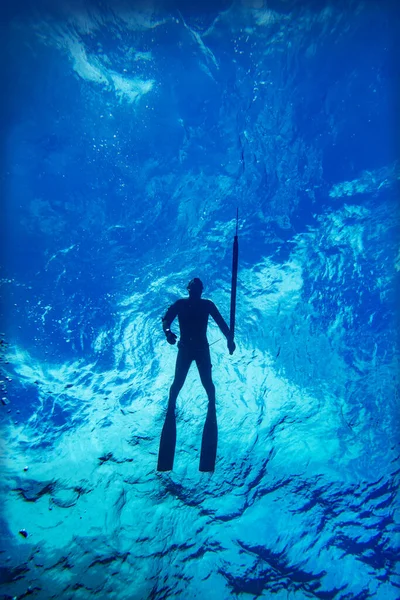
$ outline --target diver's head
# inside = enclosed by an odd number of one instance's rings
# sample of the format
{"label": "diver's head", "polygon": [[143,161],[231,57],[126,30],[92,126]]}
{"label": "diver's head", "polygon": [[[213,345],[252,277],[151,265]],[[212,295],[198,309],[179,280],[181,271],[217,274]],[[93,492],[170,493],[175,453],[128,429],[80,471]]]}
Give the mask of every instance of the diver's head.
{"label": "diver's head", "polygon": [[200,298],[203,290],[203,285],[202,281],[198,278],[194,278],[188,283],[187,288],[190,297],[193,298]]}

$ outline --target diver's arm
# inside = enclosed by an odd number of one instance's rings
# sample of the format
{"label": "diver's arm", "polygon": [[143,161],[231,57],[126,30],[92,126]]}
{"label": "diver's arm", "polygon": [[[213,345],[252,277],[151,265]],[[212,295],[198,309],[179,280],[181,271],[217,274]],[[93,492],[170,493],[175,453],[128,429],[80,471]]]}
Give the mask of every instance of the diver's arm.
{"label": "diver's arm", "polygon": [[214,320],[217,324],[222,332],[225,336],[227,340],[227,344],[230,354],[234,352],[236,347],[232,336],[229,328],[227,324],[218,310],[214,303],[210,302],[210,313]]}
{"label": "diver's arm", "polygon": [[167,334],[170,330],[171,323],[164,317],[162,319],[162,325],[164,333]]}
{"label": "diver's arm", "polygon": [[230,337],[230,330],[227,324],[220,313],[217,308],[214,304],[212,304],[212,308],[210,307],[211,308],[210,313],[214,320],[216,322],[220,329],[227,339]]}
{"label": "diver's arm", "polygon": [[162,319],[162,324],[163,330],[166,336],[167,341],[172,345],[176,343],[177,335],[171,331],[170,327],[178,312],[177,302],[171,305]]}

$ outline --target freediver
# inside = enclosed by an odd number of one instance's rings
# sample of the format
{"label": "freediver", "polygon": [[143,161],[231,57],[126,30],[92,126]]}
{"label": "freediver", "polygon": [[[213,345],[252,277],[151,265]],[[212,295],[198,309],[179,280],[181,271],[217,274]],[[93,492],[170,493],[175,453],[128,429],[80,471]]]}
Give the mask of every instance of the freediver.
{"label": "freediver", "polygon": [[168,344],[175,345],[178,336],[171,331],[170,327],[176,316],[178,316],[180,334],[174,379],[170,389],[167,411],[160,442],[157,471],[169,471],[173,468],[176,440],[176,422],[175,411],[177,397],[183,385],[192,362],[196,362],[202,384],[208,396],[208,409],[202,437],[202,441],[199,470],[205,472],[214,471],[218,438],[215,399],[215,389],[211,371],[212,367],[208,341],[206,335],[209,315],[211,315],[226,338],[229,352],[232,355],[236,347],[228,326],[213,302],[202,298],[203,284],[199,278],[193,278],[187,286],[189,297],[180,299],[170,306],[161,321]]}

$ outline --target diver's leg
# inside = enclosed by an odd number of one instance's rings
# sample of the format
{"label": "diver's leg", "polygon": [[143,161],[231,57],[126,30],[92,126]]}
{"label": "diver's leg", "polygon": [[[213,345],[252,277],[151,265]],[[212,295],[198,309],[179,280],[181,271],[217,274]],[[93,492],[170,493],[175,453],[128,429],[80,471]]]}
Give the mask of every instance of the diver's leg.
{"label": "diver's leg", "polygon": [[202,383],[206,391],[208,398],[208,407],[206,419],[203,431],[199,471],[207,472],[214,471],[216,458],[218,435],[216,412],[215,387],[212,380],[211,369],[211,361],[208,347],[196,358],[196,362]]}
{"label": "diver's leg", "polygon": [[158,458],[157,471],[167,471],[172,470],[173,466],[176,441],[176,423],[175,410],[177,398],[186,378],[191,362],[191,360],[184,351],[179,349],[176,364],[174,381],[171,386],[169,396],[168,406],[165,420],[161,435]]}

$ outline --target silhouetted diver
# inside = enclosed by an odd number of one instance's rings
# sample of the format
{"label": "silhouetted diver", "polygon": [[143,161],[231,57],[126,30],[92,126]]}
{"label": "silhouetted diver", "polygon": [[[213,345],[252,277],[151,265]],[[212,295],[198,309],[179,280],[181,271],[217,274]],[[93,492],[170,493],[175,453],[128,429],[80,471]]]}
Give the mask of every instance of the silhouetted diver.
{"label": "silhouetted diver", "polygon": [[208,341],[206,335],[209,315],[211,315],[227,339],[227,344],[230,354],[234,353],[236,347],[230,329],[213,302],[201,298],[203,290],[203,284],[199,278],[194,278],[189,283],[187,287],[189,298],[180,299],[170,306],[162,319],[163,327],[168,343],[172,345],[176,343],[177,336],[169,329],[173,321],[178,316],[180,335],[174,380],[170,389],[168,405],[165,421],[162,431],[159,450],[157,471],[172,471],[174,459],[176,440],[176,425],[175,410],[177,397],[184,383],[192,361],[196,362],[200,377],[208,397],[208,409],[203,432],[199,471],[213,471],[215,467],[217,444],[217,427],[215,397],[215,387],[212,380],[211,369],[212,368]]}

